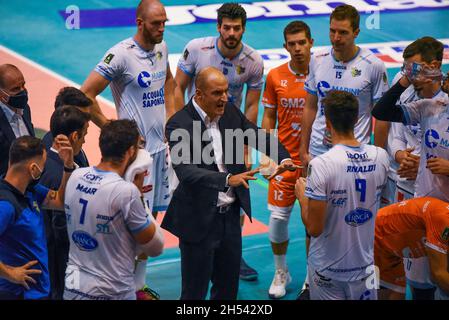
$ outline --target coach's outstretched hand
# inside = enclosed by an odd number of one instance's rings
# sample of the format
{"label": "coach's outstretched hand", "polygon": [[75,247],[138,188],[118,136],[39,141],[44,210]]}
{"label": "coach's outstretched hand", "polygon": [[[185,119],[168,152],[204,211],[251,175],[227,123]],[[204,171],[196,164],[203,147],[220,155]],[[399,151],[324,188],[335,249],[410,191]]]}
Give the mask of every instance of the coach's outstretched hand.
{"label": "coach's outstretched hand", "polygon": [[267,178],[269,180],[282,173],[288,170],[290,171],[294,171],[303,167],[301,166],[296,165],[291,161],[293,160],[286,160],[281,163],[281,164],[277,166],[276,170]]}
{"label": "coach's outstretched hand", "polygon": [[253,176],[261,170],[257,167],[256,169],[244,172],[239,174],[233,175],[228,179],[228,183],[230,187],[237,187],[242,185],[249,190],[249,186],[247,182],[249,180],[257,180],[257,178]]}

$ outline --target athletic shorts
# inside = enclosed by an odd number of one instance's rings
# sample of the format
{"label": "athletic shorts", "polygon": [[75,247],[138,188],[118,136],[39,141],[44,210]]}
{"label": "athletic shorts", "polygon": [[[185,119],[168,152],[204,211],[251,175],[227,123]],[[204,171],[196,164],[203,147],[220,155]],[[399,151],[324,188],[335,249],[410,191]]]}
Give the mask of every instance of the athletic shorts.
{"label": "athletic shorts", "polygon": [[416,258],[405,258],[403,259],[406,277],[407,281],[411,287],[418,289],[431,289],[435,287],[431,280],[430,269],[429,261],[427,256]]}
{"label": "athletic shorts", "polygon": [[169,182],[169,166],[171,166],[168,149],[168,147],[152,155],[153,159],[153,165],[151,170],[144,179],[143,196],[148,207],[154,212],[167,210],[171,197]]}
{"label": "athletic shorts", "polygon": [[377,300],[377,291],[375,287],[371,285],[371,281],[368,277],[354,281],[339,281],[324,277],[316,272],[311,266],[308,266],[308,270],[310,294],[310,299],[313,300]]}
{"label": "athletic shorts", "polygon": [[[276,176],[269,181],[268,196],[268,209],[271,211],[275,211],[290,212],[296,200],[295,192],[295,185],[297,180],[301,175],[301,170],[297,170],[293,172],[291,171],[286,171],[281,174]],[[297,166],[301,163],[298,161],[293,161]]]}

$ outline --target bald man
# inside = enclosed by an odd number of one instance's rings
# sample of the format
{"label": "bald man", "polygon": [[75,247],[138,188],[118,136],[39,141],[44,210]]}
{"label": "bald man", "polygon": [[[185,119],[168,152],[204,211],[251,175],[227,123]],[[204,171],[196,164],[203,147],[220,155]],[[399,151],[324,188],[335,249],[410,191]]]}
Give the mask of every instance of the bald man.
{"label": "bald man", "polygon": [[[164,6],[159,1],[151,0],[144,0],[139,3],[136,12],[136,20],[137,30],[133,37],[127,38],[109,49],[82,85],[81,90],[94,101],[91,111],[93,122],[101,127],[109,120],[104,116],[95,98],[110,84],[119,119],[131,119],[136,121],[139,131],[145,142],[145,148],[151,155],[153,159],[153,165],[144,181],[143,194],[147,207],[152,211],[154,216],[160,211],[165,211],[170,200],[170,189],[168,183],[169,179],[168,175],[169,169],[167,145],[164,141],[164,126],[166,121],[174,112],[174,93],[175,83],[168,64],[168,49],[163,37],[167,18]],[[144,289],[138,291],[138,299],[146,300],[159,297],[145,286],[145,275],[146,259],[142,259],[136,263],[136,287]]]}
{"label": "bald man", "polygon": [[11,64],[2,64],[0,67],[0,177],[4,175],[8,169],[9,153],[10,146],[15,139],[26,135],[35,136],[34,128],[31,119],[31,115],[30,108],[28,104],[28,94],[25,85],[25,80],[21,71],[15,66]]}
{"label": "bald man", "polygon": [[[255,148],[282,163],[278,167],[277,173],[287,170],[295,170],[289,154],[277,139],[258,128],[236,107],[228,101],[228,83],[226,78],[218,69],[208,67],[200,71],[195,81],[195,94],[185,107],[179,111],[167,122],[165,134],[169,143],[173,167],[179,180],[179,184],[175,191],[161,226],[178,237],[181,255],[182,289],[181,300],[201,300],[206,298],[210,281],[212,281],[210,298],[214,300],[237,299],[242,240],[239,213],[241,207],[251,220],[251,211],[249,197],[249,180],[255,180],[254,174],[259,170],[246,171],[244,160],[244,144]],[[255,140],[247,139],[239,145],[238,138],[242,137],[242,131],[248,133],[254,133]],[[262,145],[267,147],[263,150],[259,150]],[[270,142],[276,141],[275,148]]]}

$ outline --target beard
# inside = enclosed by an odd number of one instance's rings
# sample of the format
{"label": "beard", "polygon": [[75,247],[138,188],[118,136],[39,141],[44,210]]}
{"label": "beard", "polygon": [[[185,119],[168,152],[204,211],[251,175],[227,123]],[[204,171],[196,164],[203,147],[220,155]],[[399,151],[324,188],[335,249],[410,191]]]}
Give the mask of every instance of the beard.
{"label": "beard", "polygon": [[[234,37],[228,37],[226,40],[220,33],[220,37],[224,46],[228,49],[232,49],[230,50],[237,48],[241,42],[242,38],[241,36],[239,39],[238,39]],[[233,43],[235,44],[230,44],[231,41],[235,42]]]}
{"label": "beard", "polygon": [[158,37],[153,36],[150,31],[148,31],[144,26],[142,34],[146,42],[154,45],[162,42],[163,38],[163,35],[162,35]]}

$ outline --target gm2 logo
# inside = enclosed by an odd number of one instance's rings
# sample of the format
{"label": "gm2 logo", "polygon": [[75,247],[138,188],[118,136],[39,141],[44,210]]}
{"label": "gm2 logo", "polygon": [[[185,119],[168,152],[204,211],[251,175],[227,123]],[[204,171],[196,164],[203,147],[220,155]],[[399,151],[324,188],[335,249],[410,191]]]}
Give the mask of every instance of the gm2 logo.
{"label": "gm2 logo", "polygon": [[432,129],[428,129],[425,133],[425,143],[428,148],[434,148],[438,146],[438,142],[440,138],[438,132]]}
{"label": "gm2 logo", "polygon": [[151,74],[146,71],[142,71],[138,76],[138,83],[142,88],[146,88],[150,87],[151,83]]}
{"label": "gm2 logo", "polygon": [[363,208],[358,208],[354,210],[353,210],[346,215],[345,218],[345,222],[349,225],[353,227],[357,227],[363,225],[373,217],[373,213],[368,210]]}

